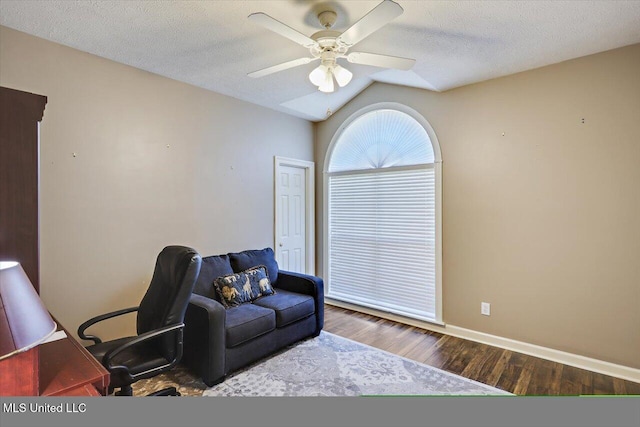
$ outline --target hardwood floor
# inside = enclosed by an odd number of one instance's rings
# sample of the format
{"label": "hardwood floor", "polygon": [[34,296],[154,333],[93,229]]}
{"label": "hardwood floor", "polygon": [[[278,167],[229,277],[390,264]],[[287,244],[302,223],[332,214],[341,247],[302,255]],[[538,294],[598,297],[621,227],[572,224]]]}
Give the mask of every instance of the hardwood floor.
{"label": "hardwood floor", "polygon": [[640,384],[527,355],[410,326],[341,308],[325,305],[325,331],[369,345],[423,363],[520,395],[640,395]]}

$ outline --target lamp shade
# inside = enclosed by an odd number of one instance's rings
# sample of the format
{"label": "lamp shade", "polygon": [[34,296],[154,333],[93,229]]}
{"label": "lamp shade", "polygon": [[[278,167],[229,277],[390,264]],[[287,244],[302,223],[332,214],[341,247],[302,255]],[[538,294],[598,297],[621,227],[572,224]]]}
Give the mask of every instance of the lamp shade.
{"label": "lamp shade", "polygon": [[18,262],[10,261],[0,261],[0,360],[7,358],[15,354],[29,350],[41,343],[54,333],[57,327],[26,274]]}
{"label": "lamp shade", "polygon": [[328,67],[324,65],[320,65],[314,69],[309,75],[309,78],[312,83],[316,86],[321,86],[325,80],[327,75],[329,72]]}
{"label": "lamp shade", "polygon": [[344,87],[345,86],[351,81],[353,74],[348,70],[339,65],[336,65],[333,70],[333,73],[337,82],[340,87]]}
{"label": "lamp shade", "polygon": [[319,91],[327,93],[330,93],[334,91],[334,87],[333,76],[331,70],[332,69],[328,69],[326,73],[325,77],[322,83],[319,87]]}

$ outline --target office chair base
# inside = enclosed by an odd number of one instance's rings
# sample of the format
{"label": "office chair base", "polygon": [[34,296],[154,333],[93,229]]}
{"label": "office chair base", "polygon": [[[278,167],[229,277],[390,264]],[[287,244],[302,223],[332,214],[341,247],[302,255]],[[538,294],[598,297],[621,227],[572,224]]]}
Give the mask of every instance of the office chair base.
{"label": "office chair base", "polygon": [[170,387],[155,392],[147,395],[148,396],[181,396],[181,393],[177,391],[176,387]]}
{"label": "office chair base", "polygon": [[131,386],[129,385],[125,386],[122,386],[119,391],[115,392],[115,396],[132,396],[133,394],[133,390]]}

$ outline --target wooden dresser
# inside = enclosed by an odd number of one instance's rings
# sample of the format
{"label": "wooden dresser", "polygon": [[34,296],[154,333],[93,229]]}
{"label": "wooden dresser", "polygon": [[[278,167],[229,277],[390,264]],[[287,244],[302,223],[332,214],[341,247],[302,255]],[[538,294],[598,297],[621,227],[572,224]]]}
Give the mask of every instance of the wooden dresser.
{"label": "wooden dresser", "polygon": [[107,395],[109,382],[109,372],[72,336],[58,322],[58,330],[64,330],[68,337],[45,343],[27,351],[0,361],[0,396],[96,396]]}
{"label": "wooden dresser", "polygon": [[89,352],[58,323],[58,329],[66,331],[67,337],[56,341],[45,343],[40,346],[39,365],[39,392],[41,396],[99,396],[108,394],[109,372]]}

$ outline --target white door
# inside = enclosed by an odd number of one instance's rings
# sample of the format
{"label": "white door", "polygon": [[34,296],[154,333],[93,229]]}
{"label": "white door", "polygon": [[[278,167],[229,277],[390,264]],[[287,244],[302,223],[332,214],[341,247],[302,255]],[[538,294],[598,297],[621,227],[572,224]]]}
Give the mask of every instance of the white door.
{"label": "white door", "polygon": [[301,273],[313,273],[313,210],[312,205],[313,187],[308,180],[313,180],[313,163],[288,159],[276,158],[276,203],[276,226],[275,245],[276,259],[281,269]]}

